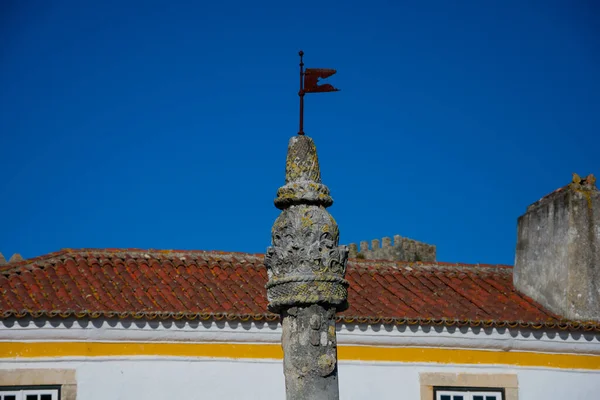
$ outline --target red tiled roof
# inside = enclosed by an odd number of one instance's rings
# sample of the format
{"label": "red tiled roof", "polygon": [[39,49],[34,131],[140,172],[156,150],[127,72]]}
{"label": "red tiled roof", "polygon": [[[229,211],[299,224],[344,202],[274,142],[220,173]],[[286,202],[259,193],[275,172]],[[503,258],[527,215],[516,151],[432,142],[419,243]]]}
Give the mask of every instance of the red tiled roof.
{"label": "red tiled roof", "polygon": [[[37,317],[78,317],[197,318],[275,320],[278,316],[268,312],[265,287],[267,278],[262,255],[196,251],[169,251],[126,249],[67,249],[62,251],[0,267],[0,318],[32,316]],[[506,266],[350,260],[348,264],[349,298],[350,308],[339,315],[337,319],[347,322],[507,326],[554,327],[565,329],[600,330],[600,324],[591,322],[564,321],[514,289],[512,282],[512,267]]]}

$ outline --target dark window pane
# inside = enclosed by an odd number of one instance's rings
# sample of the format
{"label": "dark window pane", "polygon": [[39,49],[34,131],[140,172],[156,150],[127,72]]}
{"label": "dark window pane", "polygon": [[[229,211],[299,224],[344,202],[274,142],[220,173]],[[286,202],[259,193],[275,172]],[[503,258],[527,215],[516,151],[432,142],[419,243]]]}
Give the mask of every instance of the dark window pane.
{"label": "dark window pane", "polygon": [[5,395],[4,398],[4,400],[16,400],[16,396],[14,395]]}
{"label": "dark window pane", "polygon": [[447,395],[442,395],[441,398],[441,400],[451,400],[451,396]]}
{"label": "dark window pane", "polygon": [[486,400],[495,400],[498,398],[495,396],[486,396]]}
{"label": "dark window pane", "polygon": [[41,396],[41,400],[52,400],[52,396],[49,394],[42,394]]}
{"label": "dark window pane", "polygon": [[38,400],[38,396],[36,395],[27,395],[26,398],[26,400]]}
{"label": "dark window pane", "polygon": [[473,395],[473,400],[484,400],[484,396],[480,395],[475,395],[474,397]]}
{"label": "dark window pane", "polygon": [[464,400],[464,396],[462,395],[455,395],[454,398],[454,400]]}

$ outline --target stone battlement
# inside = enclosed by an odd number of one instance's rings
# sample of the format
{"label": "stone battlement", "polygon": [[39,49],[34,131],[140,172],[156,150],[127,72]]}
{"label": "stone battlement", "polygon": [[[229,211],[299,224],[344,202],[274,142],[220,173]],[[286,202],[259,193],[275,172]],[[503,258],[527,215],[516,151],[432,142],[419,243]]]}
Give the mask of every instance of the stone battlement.
{"label": "stone battlement", "polygon": [[0,253],[0,266],[7,264],[16,263],[22,261],[23,261],[23,259],[20,254],[16,253],[15,252],[11,258],[10,258],[8,262],[6,260],[2,253]]}
{"label": "stone battlement", "polygon": [[356,258],[386,260],[403,261],[416,261],[431,262],[436,261],[436,246],[395,235],[393,243],[389,237],[384,237],[381,242],[377,239],[372,240],[370,249],[367,241],[360,241],[360,248],[354,243],[349,244],[349,258]]}

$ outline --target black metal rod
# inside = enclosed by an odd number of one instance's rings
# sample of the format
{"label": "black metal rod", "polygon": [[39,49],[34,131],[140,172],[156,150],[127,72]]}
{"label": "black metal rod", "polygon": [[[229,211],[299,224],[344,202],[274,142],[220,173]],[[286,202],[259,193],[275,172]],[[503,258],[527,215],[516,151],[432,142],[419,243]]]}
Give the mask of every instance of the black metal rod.
{"label": "black metal rod", "polygon": [[303,50],[299,51],[300,61],[300,91],[299,89],[300,105],[299,126],[299,130],[298,135],[304,135],[303,126],[304,101],[303,74],[304,76],[303,65],[304,67],[303,58]]}

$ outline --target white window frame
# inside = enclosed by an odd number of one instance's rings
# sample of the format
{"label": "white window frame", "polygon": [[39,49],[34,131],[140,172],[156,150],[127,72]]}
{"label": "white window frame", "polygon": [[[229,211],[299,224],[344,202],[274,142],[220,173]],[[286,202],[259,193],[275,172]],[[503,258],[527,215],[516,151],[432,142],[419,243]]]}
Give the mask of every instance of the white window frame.
{"label": "white window frame", "polygon": [[50,395],[52,400],[60,400],[60,386],[2,386],[0,389],[0,400],[4,400],[6,396],[14,396],[15,400],[26,400],[28,395],[36,395],[37,399],[35,400],[40,400],[40,395]]}
{"label": "white window frame", "polygon": [[459,388],[434,388],[435,400],[442,400],[441,396],[451,396],[451,399],[454,400],[454,396],[463,396],[463,400],[474,400],[474,396],[484,396],[494,396],[494,400],[505,400],[504,393],[503,389],[489,388],[469,388],[465,387]]}

